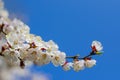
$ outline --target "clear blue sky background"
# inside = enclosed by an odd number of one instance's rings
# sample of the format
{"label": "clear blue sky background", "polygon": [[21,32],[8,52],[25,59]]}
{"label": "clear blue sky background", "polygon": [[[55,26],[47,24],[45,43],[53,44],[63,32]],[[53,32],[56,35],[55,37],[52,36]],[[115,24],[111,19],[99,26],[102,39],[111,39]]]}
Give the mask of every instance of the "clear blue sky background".
{"label": "clear blue sky background", "polygon": [[40,72],[45,73],[49,75],[50,80],[120,80],[120,51],[120,1],[118,0],[4,0],[6,4],[5,4],[7,9],[12,13],[17,14],[15,15],[20,14],[17,16],[26,15],[26,19],[23,18],[23,22],[24,20],[29,25],[31,29],[31,33],[33,33],[37,35],[39,35],[46,41],[50,40],[51,39],[55,41],[59,46],[61,51],[65,51],[67,55],[74,55],[78,53],[82,56],[86,55],[90,50],[90,46],[92,41],[94,40],[98,40],[102,42],[104,47],[104,54],[101,56],[93,57],[98,60],[97,61],[97,65],[94,67],[90,69],[86,69],[82,71],[78,72],[74,72],[73,70],[67,72],[63,71],[61,67],[56,68],[51,64],[41,67],[33,67],[30,71],[36,72]]}

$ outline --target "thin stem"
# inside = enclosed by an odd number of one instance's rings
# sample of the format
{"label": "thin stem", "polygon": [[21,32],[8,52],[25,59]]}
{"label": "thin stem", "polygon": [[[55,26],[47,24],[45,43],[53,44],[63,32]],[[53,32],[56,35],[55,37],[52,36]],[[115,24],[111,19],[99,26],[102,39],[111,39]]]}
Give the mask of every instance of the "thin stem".
{"label": "thin stem", "polygon": [[79,55],[75,55],[77,56],[68,56],[65,58],[74,59],[78,59],[79,57]]}
{"label": "thin stem", "polygon": [[90,53],[90,54],[86,56],[82,57],[79,57],[79,55],[73,56],[68,56],[65,58],[70,59],[84,59],[92,56],[95,55],[93,51],[91,52]]}

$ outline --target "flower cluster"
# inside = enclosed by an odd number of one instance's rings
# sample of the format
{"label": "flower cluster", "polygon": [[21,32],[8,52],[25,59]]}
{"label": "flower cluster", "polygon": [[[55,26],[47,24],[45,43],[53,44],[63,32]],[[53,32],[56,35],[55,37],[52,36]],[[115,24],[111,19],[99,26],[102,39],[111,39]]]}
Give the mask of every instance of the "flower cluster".
{"label": "flower cluster", "polygon": [[47,64],[51,62],[56,66],[63,65],[65,63],[66,59],[66,55],[65,53],[60,51],[57,45],[58,44],[56,44],[51,40],[47,42],[43,41],[41,38],[41,37],[33,35],[34,34],[30,34],[30,30],[29,27],[19,20],[15,19],[12,21],[10,20],[8,21],[3,18],[0,18],[0,45],[1,43],[0,48],[0,55],[4,57],[10,65],[20,65],[23,69],[23,67],[28,64],[26,62],[30,61],[31,62],[37,65],[42,65]]}
{"label": "flower cluster", "polygon": [[95,55],[100,55],[101,53],[102,48],[103,50],[102,44],[98,41],[93,41],[91,46],[92,50],[89,55],[86,56],[81,58],[78,56],[71,56],[66,58],[72,58],[73,60],[73,62],[68,62],[64,63],[63,67],[64,71],[65,69],[66,71],[71,69],[72,67],[74,70],[75,71],[79,71],[84,69],[85,67],[90,68],[94,66],[95,64],[96,66],[96,60],[92,59],[92,56]]}
{"label": "flower cluster", "polygon": [[[96,60],[92,59],[91,56],[101,54],[101,51],[103,48],[100,42],[98,41],[93,41],[92,46],[92,50],[90,54],[82,58],[81,58],[78,56],[66,56],[66,53],[60,51],[58,45],[54,42],[51,40],[47,42],[44,41],[40,36],[36,36],[36,35],[30,33],[30,28],[25,24],[21,21],[17,19],[12,20],[8,18],[7,12],[6,15],[4,15],[0,12],[0,59],[3,58],[5,63],[11,67],[14,66],[19,66],[22,68],[23,68],[27,65],[33,64],[38,65],[43,65],[51,63],[49,62],[53,63],[54,66],[62,66],[64,70],[69,70],[72,68],[76,71],[82,70],[86,67],[91,68],[89,67],[93,67],[96,63]],[[73,59],[73,61],[71,62],[67,62],[66,59]],[[5,12],[3,8],[4,7],[0,7],[1,10],[0,11],[3,11]],[[1,3],[0,5],[2,5]]]}
{"label": "flower cluster", "polygon": [[63,69],[66,71],[71,69],[72,67],[74,70],[75,71],[79,71],[84,69],[85,67],[90,68],[94,66],[95,64],[96,66],[96,60],[91,60],[85,59],[87,60],[79,60],[72,62],[74,63],[70,62],[66,62],[63,66]]}

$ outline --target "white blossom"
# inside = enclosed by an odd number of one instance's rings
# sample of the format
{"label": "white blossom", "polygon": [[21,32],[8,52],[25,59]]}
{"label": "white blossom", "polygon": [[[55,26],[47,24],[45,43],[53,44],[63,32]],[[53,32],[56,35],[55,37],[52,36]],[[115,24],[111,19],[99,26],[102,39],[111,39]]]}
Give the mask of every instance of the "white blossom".
{"label": "white blossom", "polygon": [[44,65],[50,63],[51,59],[51,55],[50,57],[49,53],[42,53],[42,55],[41,53],[39,57],[37,57],[37,59],[33,62],[37,65]]}
{"label": "white blossom", "polygon": [[73,66],[73,63],[71,62],[65,62],[63,66],[62,66],[65,71],[66,71],[70,70]]}
{"label": "white blossom", "polygon": [[96,60],[86,60],[85,62],[85,66],[89,68],[94,67],[92,66],[96,65]]}
{"label": "white blossom", "polygon": [[58,51],[58,47],[59,48],[57,44],[55,44],[55,41],[54,43],[51,39],[50,41],[46,42],[46,44],[45,44],[48,49],[49,53],[51,51]]}
{"label": "white blossom", "polygon": [[13,26],[8,25],[6,24],[3,28],[3,33],[4,31],[7,35],[8,34],[12,31],[13,31]]}
{"label": "white blossom", "polygon": [[5,57],[6,62],[11,66],[19,66],[19,62],[20,63],[18,58],[20,55],[21,54],[17,51],[13,51],[5,50],[3,53]]}
{"label": "white blossom", "polygon": [[95,47],[97,51],[101,51],[103,48],[103,47],[101,43],[102,42],[97,41],[93,41],[92,44],[92,48],[94,46]]}
{"label": "white blossom", "polygon": [[56,51],[55,51],[53,56],[52,63],[56,66],[63,65],[66,61],[66,54],[64,52]]}
{"label": "white blossom", "polygon": [[4,9],[4,3],[0,0],[0,16],[7,18],[9,15],[8,11]]}
{"label": "white blossom", "polygon": [[78,61],[74,61],[73,65],[73,69],[76,71],[83,70],[85,68],[84,63],[85,63],[84,60],[80,60]]}

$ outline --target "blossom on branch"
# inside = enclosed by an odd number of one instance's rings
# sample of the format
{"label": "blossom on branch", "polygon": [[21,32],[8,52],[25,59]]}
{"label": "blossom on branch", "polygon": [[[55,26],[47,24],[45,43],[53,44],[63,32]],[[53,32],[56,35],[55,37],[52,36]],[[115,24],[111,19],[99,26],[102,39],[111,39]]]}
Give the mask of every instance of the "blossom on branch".
{"label": "blossom on branch", "polygon": [[[62,66],[63,69],[67,71],[73,68],[74,71],[78,71],[82,70],[87,67],[88,68],[90,68],[96,65],[96,60],[92,59],[92,56],[97,54],[101,54],[102,48],[103,50],[102,44],[98,41],[93,41],[92,44],[92,51],[88,55],[84,57],[74,56],[66,56],[68,55],[64,52],[60,51],[58,46],[54,41],[50,40],[47,42],[44,41],[40,36],[36,36],[36,35],[30,33],[30,29],[29,26],[28,26],[21,21],[17,19],[12,20],[10,19],[9,19],[8,15],[3,15],[1,12],[1,11],[3,12],[4,10],[5,9],[0,7],[1,8],[0,12],[0,58],[5,58],[1,60],[5,60],[7,66],[11,67],[18,66],[22,68],[26,68],[24,67],[31,65],[28,63],[34,64],[40,66],[51,63],[53,63],[53,65],[57,67],[58,66]],[[72,59],[72,61],[71,62],[67,62],[67,59]]]}
{"label": "blossom on branch", "polygon": [[98,52],[102,50],[103,48],[102,44],[98,41],[93,41],[92,44],[92,50]]}

